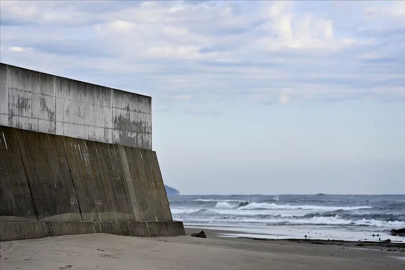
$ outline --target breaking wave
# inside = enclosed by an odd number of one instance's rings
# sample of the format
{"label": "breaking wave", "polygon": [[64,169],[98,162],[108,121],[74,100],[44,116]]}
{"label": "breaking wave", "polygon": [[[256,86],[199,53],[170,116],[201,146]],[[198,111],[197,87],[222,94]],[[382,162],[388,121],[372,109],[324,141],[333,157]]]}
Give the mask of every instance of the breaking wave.
{"label": "breaking wave", "polygon": [[298,205],[294,206],[290,205],[282,205],[271,203],[260,203],[252,202],[245,206],[240,207],[239,209],[247,210],[262,209],[268,209],[289,210],[310,210],[331,211],[343,210],[347,211],[350,210],[369,209],[373,207],[367,206],[356,206],[352,207],[348,206],[347,207],[343,206],[327,206],[305,205]]}
{"label": "breaking wave", "polygon": [[218,201],[215,207],[215,208],[226,209],[232,209],[236,207],[227,202],[223,201]]}
{"label": "breaking wave", "polygon": [[230,200],[226,199],[227,200],[219,199],[197,199],[193,201],[198,202],[208,202],[206,203],[215,202],[232,202],[237,203],[245,201],[246,200],[236,200],[228,199]]}
{"label": "breaking wave", "polygon": [[253,223],[259,223],[265,225],[291,225],[295,226],[300,225],[313,225],[336,226],[359,226],[380,227],[401,228],[405,226],[405,222],[399,221],[384,221],[372,219],[351,220],[343,219],[338,216],[330,217],[315,217],[307,219],[303,218],[271,218],[249,217],[212,216],[203,218],[201,217],[193,217],[184,221],[192,223],[197,223],[201,222],[208,223],[226,224]]}
{"label": "breaking wave", "polygon": [[175,215],[178,215],[183,214],[181,215],[187,214],[185,215],[190,214],[202,213],[208,211],[207,209],[171,209],[171,213]]}

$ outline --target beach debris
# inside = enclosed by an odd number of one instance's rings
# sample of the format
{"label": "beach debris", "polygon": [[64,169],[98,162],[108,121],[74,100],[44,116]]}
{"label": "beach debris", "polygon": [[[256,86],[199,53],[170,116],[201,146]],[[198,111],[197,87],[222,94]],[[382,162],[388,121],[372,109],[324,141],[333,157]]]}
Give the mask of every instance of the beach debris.
{"label": "beach debris", "polygon": [[391,235],[396,236],[405,236],[405,228],[401,228],[403,229],[392,229],[391,231]]}
{"label": "beach debris", "polygon": [[73,265],[65,265],[67,266],[59,267],[60,270],[65,270],[73,267]]}
{"label": "beach debris", "polygon": [[206,238],[206,235],[204,231],[202,230],[201,232],[197,233],[192,233],[191,236],[193,237]]}

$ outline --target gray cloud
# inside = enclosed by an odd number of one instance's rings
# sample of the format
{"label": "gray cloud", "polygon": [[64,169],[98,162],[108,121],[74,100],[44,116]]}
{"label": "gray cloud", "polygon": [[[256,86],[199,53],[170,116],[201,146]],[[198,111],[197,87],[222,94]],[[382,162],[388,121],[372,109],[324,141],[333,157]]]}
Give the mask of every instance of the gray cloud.
{"label": "gray cloud", "polygon": [[[53,63],[59,63],[57,72],[75,75],[75,70],[86,71],[78,75],[93,78],[98,83],[113,83],[114,87],[151,89],[152,94],[158,98],[174,100],[179,96],[193,96],[187,102],[197,99],[201,102],[211,102],[213,97],[217,99],[237,99],[242,96],[254,102],[270,104],[280,102],[280,98],[289,98],[293,101],[304,100],[341,100],[371,98],[384,101],[403,100],[404,96],[405,45],[405,22],[402,15],[404,4],[397,2],[387,2],[381,7],[379,3],[352,3],[355,13],[338,3],[298,2],[213,2],[209,1],[185,2],[12,2],[1,2],[2,61],[44,70]],[[113,81],[118,75],[121,80]]]}

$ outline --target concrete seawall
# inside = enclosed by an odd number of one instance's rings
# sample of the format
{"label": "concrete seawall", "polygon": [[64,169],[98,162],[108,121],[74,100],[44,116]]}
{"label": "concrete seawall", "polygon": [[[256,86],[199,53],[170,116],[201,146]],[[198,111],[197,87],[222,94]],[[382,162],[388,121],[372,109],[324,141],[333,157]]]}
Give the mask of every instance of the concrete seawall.
{"label": "concrete seawall", "polygon": [[164,236],[185,234],[182,222],[173,222],[156,154],[154,151],[53,135],[0,126],[0,240],[10,240],[67,234],[104,232],[117,234],[139,236]]}
{"label": "concrete seawall", "polygon": [[152,132],[151,97],[146,96],[43,73],[0,63],[0,241],[69,234],[94,233],[100,232],[134,236],[171,236],[185,234],[182,222],[173,221],[156,153],[152,149]]}
{"label": "concrete seawall", "polygon": [[13,127],[28,130],[89,140],[117,144],[152,150],[152,130],[151,97],[61,77],[0,63],[0,125]]}

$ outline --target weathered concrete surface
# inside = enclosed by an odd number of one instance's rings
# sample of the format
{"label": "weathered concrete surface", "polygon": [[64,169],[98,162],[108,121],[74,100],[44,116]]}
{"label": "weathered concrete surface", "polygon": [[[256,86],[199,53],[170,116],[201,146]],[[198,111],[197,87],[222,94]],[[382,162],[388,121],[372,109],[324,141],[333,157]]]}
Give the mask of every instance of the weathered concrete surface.
{"label": "weathered concrete surface", "polygon": [[168,222],[150,222],[128,221],[94,221],[92,222],[4,222],[0,223],[0,241],[7,241],[25,239],[42,238],[40,237],[67,235],[99,233],[105,233],[119,235],[142,237],[174,236],[185,235],[184,227],[181,222],[174,221]]}
{"label": "weathered concrete surface", "polygon": [[13,129],[7,128],[0,126],[0,223],[3,221],[36,221],[37,217],[31,195],[28,181],[26,175],[18,142]]}
{"label": "weathered concrete surface", "polygon": [[80,207],[83,221],[125,220],[133,220],[134,216],[128,191],[124,179],[119,156],[116,152],[118,146],[75,139],[65,138],[64,143],[67,157],[72,173],[72,178]]}
{"label": "weathered concrete surface", "polygon": [[72,234],[102,233],[107,233],[111,234],[132,236],[145,237],[170,236],[176,236],[185,234],[184,228],[182,223],[177,221],[163,222],[153,222],[149,221],[145,222],[133,221],[96,221],[94,222],[46,222],[50,236],[54,236]]}
{"label": "weathered concrete surface", "polygon": [[[24,235],[45,235],[45,230],[28,224],[26,228],[21,224],[7,234],[6,229],[12,229],[7,225],[17,221],[30,221],[47,222],[47,231],[52,235],[97,232],[142,236],[175,235],[179,232],[184,232],[182,223],[173,223],[168,201],[155,152],[148,150],[84,140],[0,126],[0,219],[5,236],[1,239],[15,239],[18,229]],[[132,222],[148,222],[141,225]],[[89,225],[92,221],[96,225]]]}
{"label": "weathered concrete surface", "polygon": [[38,72],[0,63],[0,125],[34,131],[102,142],[118,144],[150,150],[152,149],[152,130],[151,101],[150,97],[92,84]]}
{"label": "weathered concrete surface", "polygon": [[25,170],[38,220],[57,221],[80,221],[81,219],[77,201],[73,185],[71,180],[70,173],[62,143],[61,138],[57,136],[21,130],[15,131]]}
{"label": "weathered concrete surface", "polygon": [[45,222],[0,222],[0,241],[8,241],[25,239],[29,239],[40,238],[49,236],[48,228]]}

